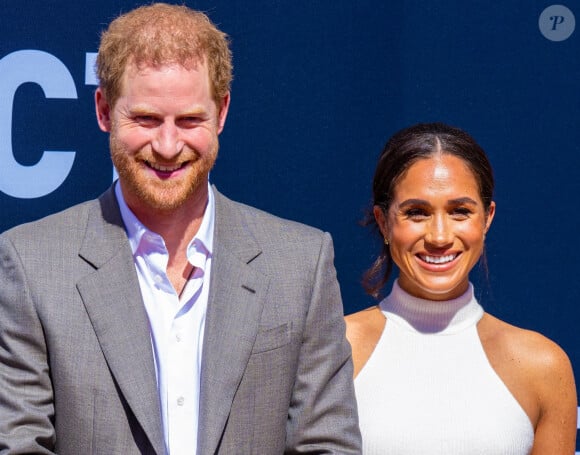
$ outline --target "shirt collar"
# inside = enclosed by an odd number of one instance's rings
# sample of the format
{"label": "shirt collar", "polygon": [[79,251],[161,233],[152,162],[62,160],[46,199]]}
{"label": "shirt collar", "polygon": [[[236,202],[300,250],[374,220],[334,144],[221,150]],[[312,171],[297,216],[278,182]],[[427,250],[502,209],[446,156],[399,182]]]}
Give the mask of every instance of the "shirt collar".
{"label": "shirt collar", "polygon": [[[201,253],[205,256],[211,256],[213,251],[213,238],[215,222],[215,197],[212,189],[208,182],[208,200],[201,224],[196,234],[187,246],[187,257],[193,265],[200,266],[194,258]],[[143,225],[126,204],[118,180],[115,184],[115,193],[119,206],[122,218],[125,225],[133,255],[137,250],[146,233],[148,237],[157,236],[162,241],[161,237]]]}

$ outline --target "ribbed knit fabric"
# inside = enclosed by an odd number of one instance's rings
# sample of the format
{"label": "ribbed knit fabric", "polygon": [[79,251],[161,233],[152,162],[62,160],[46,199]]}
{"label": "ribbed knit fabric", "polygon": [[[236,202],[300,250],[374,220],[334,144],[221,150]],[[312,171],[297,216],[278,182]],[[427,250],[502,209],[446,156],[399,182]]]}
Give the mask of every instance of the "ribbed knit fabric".
{"label": "ribbed knit fabric", "polygon": [[531,452],[534,435],[532,424],[524,411],[492,368],[485,354],[475,326],[483,315],[483,310],[474,297],[472,285],[464,295],[451,301],[437,302],[418,299],[406,293],[395,283],[391,294],[379,304],[387,319],[387,323],[375,350],[355,380],[364,455],[525,455]]}

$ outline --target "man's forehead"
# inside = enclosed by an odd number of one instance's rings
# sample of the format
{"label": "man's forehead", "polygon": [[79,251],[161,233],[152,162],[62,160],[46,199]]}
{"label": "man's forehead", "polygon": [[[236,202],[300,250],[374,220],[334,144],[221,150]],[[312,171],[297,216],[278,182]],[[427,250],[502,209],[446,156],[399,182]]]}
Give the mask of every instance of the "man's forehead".
{"label": "man's forehead", "polygon": [[209,71],[205,61],[190,61],[183,63],[172,61],[161,63],[156,63],[149,61],[138,62],[132,61],[127,64],[120,80],[120,93],[126,93],[127,85],[131,80],[133,81],[137,78],[155,76],[157,74],[168,73],[172,70],[183,70],[197,72],[201,73],[203,78],[208,81],[208,89],[211,89],[209,79]]}
{"label": "man's forehead", "polygon": [[149,59],[137,60],[134,56],[126,62],[124,74],[134,75],[142,72],[155,71],[159,71],[165,68],[183,68],[187,70],[198,70],[204,67],[207,71],[207,59],[204,57],[192,57],[185,60],[171,59],[159,62],[154,60]]}

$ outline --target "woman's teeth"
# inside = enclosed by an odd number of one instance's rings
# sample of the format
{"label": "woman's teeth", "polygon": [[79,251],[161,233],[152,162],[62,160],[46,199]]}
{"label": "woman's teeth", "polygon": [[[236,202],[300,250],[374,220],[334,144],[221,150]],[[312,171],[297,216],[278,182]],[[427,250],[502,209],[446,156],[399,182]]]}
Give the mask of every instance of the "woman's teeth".
{"label": "woman's teeth", "polygon": [[426,255],[421,257],[425,262],[435,264],[441,264],[445,263],[450,262],[455,259],[457,255],[455,254],[448,254],[450,255],[440,256],[432,256]]}

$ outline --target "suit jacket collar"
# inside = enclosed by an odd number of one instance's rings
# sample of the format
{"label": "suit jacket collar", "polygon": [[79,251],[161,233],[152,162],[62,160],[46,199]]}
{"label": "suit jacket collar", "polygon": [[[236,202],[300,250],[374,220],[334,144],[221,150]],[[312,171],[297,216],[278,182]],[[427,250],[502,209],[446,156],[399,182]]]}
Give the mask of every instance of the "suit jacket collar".
{"label": "suit jacket collar", "polygon": [[265,297],[270,279],[254,269],[251,264],[262,252],[261,248],[252,233],[248,218],[241,205],[233,202],[222,195],[214,188],[216,199],[216,221],[214,237],[214,254],[203,351],[198,441],[198,454],[206,454],[215,453],[224,430],[235,394],[250,356],[257,333]]}
{"label": "suit jacket collar", "polygon": [[96,201],[94,209],[90,210],[84,242],[79,255],[95,267],[95,272],[78,281],[77,286],[109,367],[126,401],[149,439],[157,454],[164,454],[165,450],[160,413],[160,408],[150,335],[149,324],[142,300],[132,254],[113,189],[111,188]]}

